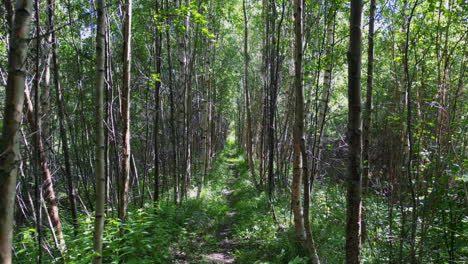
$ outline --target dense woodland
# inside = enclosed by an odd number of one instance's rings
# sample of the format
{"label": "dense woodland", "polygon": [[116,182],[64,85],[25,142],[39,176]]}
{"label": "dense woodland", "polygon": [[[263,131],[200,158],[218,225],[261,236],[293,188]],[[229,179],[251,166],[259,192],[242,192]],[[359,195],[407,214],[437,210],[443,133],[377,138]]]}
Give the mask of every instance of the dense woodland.
{"label": "dense woodland", "polygon": [[462,0],[338,0],[322,1],[300,0],[93,0],[2,0],[0,7],[0,264],[23,263],[397,263],[468,263],[467,119],[466,85],[468,5]]}

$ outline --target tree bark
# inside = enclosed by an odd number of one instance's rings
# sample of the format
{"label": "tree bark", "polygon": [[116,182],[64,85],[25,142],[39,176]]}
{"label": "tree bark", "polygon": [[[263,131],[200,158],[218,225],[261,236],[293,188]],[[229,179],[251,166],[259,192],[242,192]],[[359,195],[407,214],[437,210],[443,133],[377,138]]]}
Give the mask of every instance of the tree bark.
{"label": "tree bark", "polygon": [[[179,187],[179,176],[177,171],[178,169],[177,155],[176,132],[175,110],[174,99],[174,91],[175,89],[173,85],[173,78],[172,74],[173,70],[172,68],[171,49],[171,42],[170,35],[169,31],[166,31],[167,51],[168,56],[169,78],[168,86],[169,88],[170,114],[170,121],[171,133],[170,137],[172,148],[172,156],[171,154],[173,165],[173,173],[174,203],[178,204],[180,200]],[[168,3],[168,1],[165,2]],[[166,7],[169,8],[169,6]]]}
{"label": "tree bark", "polygon": [[412,8],[406,24],[406,34],[403,60],[404,66],[404,71],[406,83],[406,103],[407,109],[406,114],[406,125],[408,144],[408,154],[406,166],[406,170],[409,190],[411,195],[411,204],[412,208],[411,213],[412,217],[410,239],[410,249],[409,251],[410,263],[415,264],[417,260],[416,257],[416,236],[418,221],[418,204],[416,190],[416,182],[413,180],[414,176],[412,171],[414,154],[413,145],[414,142],[412,128],[412,79],[410,78],[409,65],[410,37],[411,29],[410,29],[415,10],[419,1],[416,0]]}
{"label": "tree bark", "polygon": [[[160,172],[159,163],[160,155],[158,143],[159,143],[158,137],[159,129],[160,95],[161,80],[162,52],[162,34],[155,24],[156,31],[158,31],[154,33],[156,36],[155,50],[156,70],[156,78],[160,79],[155,81],[155,103],[154,126],[154,150],[155,154],[154,163],[154,191],[153,189],[154,194],[153,198],[154,202],[159,201],[160,192],[159,180]],[[158,0],[156,0],[156,13],[160,12],[160,5]]]}
{"label": "tree bark", "polygon": [[[181,185],[182,195],[186,200],[191,177],[192,179],[192,131],[193,133],[192,124],[192,96],[191,73],[191,67],[193,60],[189,58],[189,43],[188,35],[190,31],[190,10],[189,13],[184,18],[183,22],[184,28],[178,38],[179,43],[178,47],[179,51],[180,75],[181,87],[185,88],[184,89],[184,127],[185,145],[184,143],[185,151],[185,168],[183,180]],[[190,0],[186,0],[186,6],[190,6]]]}
{"label": "tree bark", "polygon": [[[371,176],[370,173],[370,167],[369,154],[370,140],[369,136],[371,127],[372,101],[373,84],[374,54],[374,24],[375,18],[376,0],[370,0],[368,39],[367,60],[367,69],[366,98],[365,109],[363,117],[363,127],[362,142],[363,140],[362,160],[364,164],[362,172],[362,186],[364,198],[366,196],[368,189],[369,180]],[[365,217],[365,208],[363,205],[362,218],[362,242],[364,242],[366,238],[367,223]],[[365,198],[362,202],[365,203]]]}
{"label": "tree bark", "polygon": [[64,158],[65,172],[67,181],[68,189],[68,196],[70,204],[72,217],[74,228],[75,236],[77,233],[78,223],[77,216],[78,218],[78,213],[76,201],[76,192],[73,181],[73,176],[72,178],[70,159],[68,145],[68,140],[65,125],[65,112],[63,98],[63,92],[60,81],[59,68],[57,50],[57,46],[55,30],[55,0],[48,0],[49,12],[49,21],[51,33],[51,42],[52,58],[54,81],[56,95],[56,99],[58,111],[59,125],[59,130],[62,147]]}
{"label": "tree bark", "polygon": [[124,38],[123,51],[123,72],[121,97],[122,99],[122,109],[121,113],[123,125],[123,151],[121,159],[121,181],[119,197],[119,205],[118,216],[121,221],[125,221],[127,211],[129,186],[130,166],[131,149],[130,142],[130,90],[131,68],[131,40],[132,34],[131,30],[132,24],[132,0],[126,0],[125,5],[125,16],[123,34]]}
{"label": "tree bark", "polygon": [[[39,167],[43,168],[40,159],[42,146],[41,133],[41,119],[39,113],[40,106],[39,99],[40,87],[39,87],[41,76],[39,68],[40,68],[40,64],[41,38],[35,38],[35,57],[34,62],[35,66],[34,83],[33,81],[34,89],[35,112],[32,111],[33,107],[31,106],[31,112],[34,117],[31,120],[31,128],[33,136],[34,154],[32,160],[32,170],[35,180],[35,192],[34,196],[35,200],[36,222],[37,237],[36,238],[38,255],[37,260],[38,264],[41,264],[43,259],[42,248],[43,235],[42,224],[43,220],[42,213],[42,183],[40,178]],[[40,24],[40,9],[39,0],[35,0],[35,29],[36,35],[39,35],[41,31]],[[43,170],[50,178],[50,173],[47,173],[46,170]]]}
{"label": "tree bark", "polygon": [[[41,130],[41,121],[35,121],[39,118],[39,109],[34,110],[32,102],[29,95],[29,91],[25,90],[25,99],[27,114],[27,119],[31,128],[31,130],[40,135],[37,140],[37,148],[38,160],[43,179],[43,183],[40,184],[42,187],[44,194],[44,199],[47,204],[47,211],[51,219],[52,225],[56,230],[51,230],[57,238],[57,247],[62,253],[65,249],[65,241],[63,236],[63,232],[59,214],[59,210],[55,193],[52,176],[44,149],[44,145]],[[39,195],[38,200],[39,204],[41,201],[41,195]],[[38,211],[38,215],[40,215]]]}
{"label": "tree bark", "polygon": [[17,0],[16,11],[10,38],[10,45],[8,65],[8,76],[6,90],[6,95],[2,133],[0,140],[0,194],[0,231],[0,262],[4,264],[12,264],[12,255],[11,250],[13,235],[13,226],[14,204],[16,189],[16,181],[18,173],[19,155],[18,132],[22,119],[22,114],[26,73],[25,64],[28,50],[29,28],[32,15],[32,0]]}
{"label": "tree bark", "polygon": [[292,197],[291,195],[292,203],[292,208],[294,216],[294,221],[296,236],[302,244],[305,240],[304,226],[300,199],[301,187],[301,183],[303,172],[303,166],[304,166],[302,158],[301,143],[304,139],[303,135],[304,125],[304,99],[302,83],[302,78],[303,74],[302,69],[302,58],[303,54],[302,47],[303,21],[302,23],[303,1],[301,0],[294,0],[294,19],[295,41],[295,50],[294,54],[295,62],[295,114],[293,130],[294,155],[292,187]]}
{"label": "tree bark", "polygon": [[255,168],[253,159],[252,148],[252,121],[250,105],[249,84],[249,66],[248,43],[248,21],[246,7],[246,0],[243,0],[244,29],[244,91],[245,97],[246,119],[246,148],[249,168],[254,183],[257,185],[256,175],[255,174]]}
{"label": "tree bark", "polygon": [[104,125],[104,111],[105,65],[105,52],[106,4],[106,0],[96,0],[97,16],[96,54],[96,92],[95,96],[96,100],[96,169],[95,173],[96,177],[96,210],[95,217],[93,246],[95,254],[93,260],[93,264],[98,264],[102,263],[102,248],[105,213],[105,146]]}
{"label": "tree bark", "polygon": [[349,160],[347,204],[346,246],[346,264],[355,264],[360,263],[361,235],[361,196],[362,192],[361,165],[361,102],[360,93],[361,87],[360,83],[361,79],[361,53],[362,45],[361,32],[362,0],[351,0],[350,28],[350,43],[348,55],[348,122]]}

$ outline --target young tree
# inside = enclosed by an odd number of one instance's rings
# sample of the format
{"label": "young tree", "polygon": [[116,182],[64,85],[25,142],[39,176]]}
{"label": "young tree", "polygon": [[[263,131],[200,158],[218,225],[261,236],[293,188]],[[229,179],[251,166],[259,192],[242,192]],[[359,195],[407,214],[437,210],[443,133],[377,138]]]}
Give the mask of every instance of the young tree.
{"label": "young tree", "polygon": [[[154,129],[154,151],[155,155],[154,162],[154,190],[153,199],[156,203],[159,199],[160,195],[159,176],[160,178],[160,168],[159,164],[160,158],[160,150],[158,145],[159,139],[158,132],[159,134],[160,118],[160,94],[161,82],[162,58],[162,34],[155,24],[154,27],[157,32],[154,33],[155,37],[155,59],[156,63],[155,67],[156,73],[156,78],[160,79],[155,81],[155,100]],[[156,0],[155,7],[156,14],[161,11],[161,5],[159,1],[160,0]]]}
{"label": "young tree", "polygon": [[245,143],[246,145],[247,157],[250,171],[254,183],[256,183],[255,167],[254,165],[252,149],[252,122],[250,101],[249,86],[249,65],[248,42],[249,38],[248,37],[248,20],[246,6],[246,0],[243,0],[243,5],[244,27],[244,92],[245,98],[246,120],[246,139]]}
{"label": "young tree", "polygon": [[66,132],[65,121],[65,109],[63,97],[63,90],[60,81],[59,66],[57,50],[57,42],[55,30],[55,0],[48,0],[48,18],[50,27],[52,60],[55,91],[59,123],[59,133],[61,142],[64,161],[64,170],[67,181],[68,193],[68,198],[69,198],[75,234],[76,234],[78,226],[78,214],[75,184],[73,181],[68,141],[68,136]]}
{"label": "young tree", "polygon": [[363,192],[368,186],[368,182],[370,178],[370,169],[369,154],[370,140],[369,136],[370,132],[372,104],[373,81],[374,59],[374,29],[376,2],[375,0],[370,0],[369,21],[368,38],[367,61],[367,67],[366,98],[365,109],[363,117],[363,133],[362,137],[363,143],[362,159],[365,163],[362,171],[363,183]]}
{"label": "young tree", "polygon": [[304,103],[302,83],[302,41],[303,25],[302,20],[303,4],[303,0],[294,0],[294,19],[295,41],[294,51],[295,69],[295,114],[293,130],[294,152],[294,163],[291,195],[292,203],[292,208],[294,216],[294,222],[296,234],[297,237],[301,242],[305,240],[304,226],[300,200],[302,173],[303,167],[304,165],[302,159],[302,145],[304,140],[303,136],[304,122]]}
{"label": "young tree", "polygon": [[123,150],[121,162],[121,181],[119,197],[119,207],[118,216],[123,221],[125,220],[128,203],[129,182],[130,170],[130,160],[131,154],[130,137],[130,91],[131,69],[131,39],[132,35],[131,31],[132,23],[132,0],[126,0],[124,10],[125,8],[125,17],[123,33],[124,38],[123,57],[123,65],[122,92],[121,96],[122,102],[122,112],[121,112],[123,124]]}
{"label": "young tree", "polygon": [[96,0],[97,16],[96,49],[96,89],[95,93],[96,107],[96,166],[95,170],[96,184],[96,206],[94,230],[94,247],[93,247],[95,254],[93,260],[93,264],[98,264],[102,263],[102,249],[105,213],[105,148],[104,125],[104,99],[105,77],[105,49],[106,7],[106,0]]}
{"label": "young tree", "polygon": [[361,195],[362,191],[361,172],[361,102],[360,93],[361,87],[360,83],[361,79],[361,51],[362,47],[361,30],[362,0],[351,0],[350,27],[350,39],[348,55],[348,116],[349,166],[348,176],[347,211],[346,238],[346,263],[351,264],[356,264],[360,263],[361,234]]}
{"label": "young tree", "polygon": [[362,243],[366,238],[367,223],[365,217],[365,208],[364,206],[366,195],[368,191],[368,186],[370,178],[370,165],[369,156],[370,140],[369,136],[371,127],[372,102],[373,84],[374,56],[374,27],[375,17],[376,1],[374,0],[370,0],[369,19],[368,40],[367,59],[367,66],[366,99],[363,119],[362,144],[362,160],[364,164],[362,171],[362,186],[364,198],[362,212]]}
{"label": "young tree", "polygon": [[14,205],[16,189],[16,181],[18,173],[19,155],[18,131],[22,120],[22,115],[26,74],[26,59],[28,51],[29,28],[32,15],[32,0],[18,0],[16,6],[14,20],[11,31],[9,56],[8,65],[8,75],[6,91],[6,95],[2,133],[0,139],[0,194],[0,235],[0,262],[6,264],[12,263],[12,255],[11,250],[13,235],[13,225]]}
{"label": "young tree", "polygon": [[[305,147],[304,128],[304,107],[303,82],[302,62],[303,58],[303,6],[304,8],[303,0],[294,0],[294,19],[295,41],[294,55],[295,65],[295,114],[293,132],[294,150],[293,179],[291,193],[292,205],[296,235],[298,239],[309,252],[312,264],[319,264],[320,262],[315,247],[314,241],[311,234],[308,215],[304,218],[302,214],[309,214],[309,189],[307,167],[307,156]],[[301,179],[304,179],[304,190],[306,194],[304,197],[308,201],[304,201],[305,205],[303,210],[301,209],[300,198]]]}

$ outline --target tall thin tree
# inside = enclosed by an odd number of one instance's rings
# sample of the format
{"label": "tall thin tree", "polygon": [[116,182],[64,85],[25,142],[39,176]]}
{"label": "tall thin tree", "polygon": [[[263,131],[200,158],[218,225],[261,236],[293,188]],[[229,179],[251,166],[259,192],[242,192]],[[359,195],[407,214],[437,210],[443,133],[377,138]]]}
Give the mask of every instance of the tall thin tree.
{"label": "tall thin tree", "polygon": [[124,38],[123,57],[123,79],[121,96],[122,104],[122,112],[121,114],[123,122],[123,151],[121,161],[121,183],[120,187],[118,216],[120,220],[124,221],[126,217],[126,213],[128,204],[129,180],[130,172],[130,159],[131,155],[130,136],[130,90],[131,68],[131,39],[132,33],[131,29],[132,25],[132,0],[126,0],[124,9],[125,15],[123,34]]}
{"label": "tall thin tree", "polygon": [[249,38],[248,37],[248,20],[246,6],[246,0],[243,0],[244,29],[244,93],[245,97],[246,119],[246,148],[249,167],[252,178],[255,183],[256,183],[255,167],[254,164],[252,150],[252,121],[250,105],[249,82],[249,65],[248,42]]}
{"label": "tall thin tree", "polygon": [[[160,102],[161,75],[162,57],[162,34],[159,28],[155,24],[154,27],[157,32],[155,32],[155,61],[156,63],[155,68],[156,72],[155,89],[155,103],[154,126],[154,156],[155,154],[154,163],[154,191],[153,199],[156,203],[159,199],[160,193],[159,179],[160,169],[159,164],[160,156],[160,152],[158,144],[159,143],[159,139],[158,135],[159,131]],[[156,0],[155,5],[156,13],[160,12],[161,7],[159,0]]]}
{"label": "tall thin tree", "polygon": [[96,206],[94,230],[94,246],[93,246],[95,254],[93,260],[93,264],[98,264],[102,263],[102,249],[104,225],[105,213],[105,161],[104,111],[105,68],[105,48],[106,8],[106,0],[96,0],[97,16],[96,55],[96,89],[95,93],[96,105],[96,166],[95,170],[96,184]]}
{"label": "tall thin tree", "polygon": [[361,86],[361,59],[362,39],[361,32],[362,0],[351,0],[350,29],[350,38],[348,56],[348,123],[349,161],[347,200],[347,214],[346,237],[346,264],[356,264],[360,263],[361,234],[361,200],[362,188],[361,165]]}
{"label": "tall thin tree", "polygon": [[304,98],[302,82],[302,75],[303,77],[302,67],[303,51],[302,47],[303,35],[303,24],[302,20],[303,4],[303,0],[294,0],[294,19],[295,41],[294,53],[295,69],[295,81],[294,85],[295,95],[295,114],[293,130],[294,156],[292,187],[292,197],[292,208],[294,216],[294,224],[297,238],[302,242],[305,241],[305,236],[301,205],[300,199],[303,164],[301,145],[304,139],[303,135],[304,125]]}
{"label": "tall thin tree", "polygon": [[29,33],[29,28],[32,15],[32,8],[33,4],[32,0],[18,0],[16,6],[14,18],[8,19],[14,21],[12,25],[10,40],[8,67],[8,77],[7,81],[2,133],[0,139],[0,194],[0,235],[0,262],[4,264],[12,264],[12,254],[11,250],[13,235],[13,225],[14,205],[16,189],[16,182],[18,173],[19,157],[18,131],[22,120],[22,114],[24,98],[24,91],[26,75],[26,59],[28,51]]}
{"label": "tall thin tree", "polygon": [[[369,154],[370,140],[369,136],[371,127],[372,102],[373,84],[374,58],[374,27],[375,17],[376,1],[374,0],[370,0],[369,19],[368,40],[367,59],[367,69],[366,96],[365,109],[363,117],[363,126],[362,139],[363,143],[362,158],[364,164],[362,172],[362,182],[364,199],[363,203],[365,203],[365,197],[367,193],[370,176],[370,167]],[[362,240],[364,241],[366,238],[366,229],[365,208],[363,208],[362,231]]]}

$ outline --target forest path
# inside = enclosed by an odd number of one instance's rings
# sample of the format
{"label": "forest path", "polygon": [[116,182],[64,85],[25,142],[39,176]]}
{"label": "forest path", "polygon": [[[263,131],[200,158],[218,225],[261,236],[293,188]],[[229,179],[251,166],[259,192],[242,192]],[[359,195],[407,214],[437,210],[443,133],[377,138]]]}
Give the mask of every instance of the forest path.
{"label": "forest path", "polygon": [[236,246],[237,242],[232,238],[232,234],[231,230],[233,225],[236,220],[236,212],[233,206],[234,202],[233,191],[234,193],[233,187],[234,183],[238,180],[239,174],[236,163],[228,163],[229,177],[227,181],[226,188],[222,192],[224,199],[226,199],[229,210],[226,214],[226,222],[220,225],[216,236],[219,241],[218,246],[219,250],[211,253],[203,257],[204,261],[207,263],[236,263],[232,253]]}
{"label": "forest path", "polygon": [[240,215],[237,207],[239,200],[238,194],[243,191],[239,184],[242,180],[242,176],[245,171],[245,161],[241,153],[235,144],[235,140],[227,143],[225,148],[217,157],[210,172],[207,176],[206,186],[203,189],[202,195],[200,199],[192,198],[179,208],[180,215],[179,222],[183,223],[184,235],[175,240],[172,249],[173,263],[183,264],[196,263],[202,264],[213,263],[240,263],[236,259],[237,252],[242,246],[241,241],[238,241],[237,227],[240,223]]}

